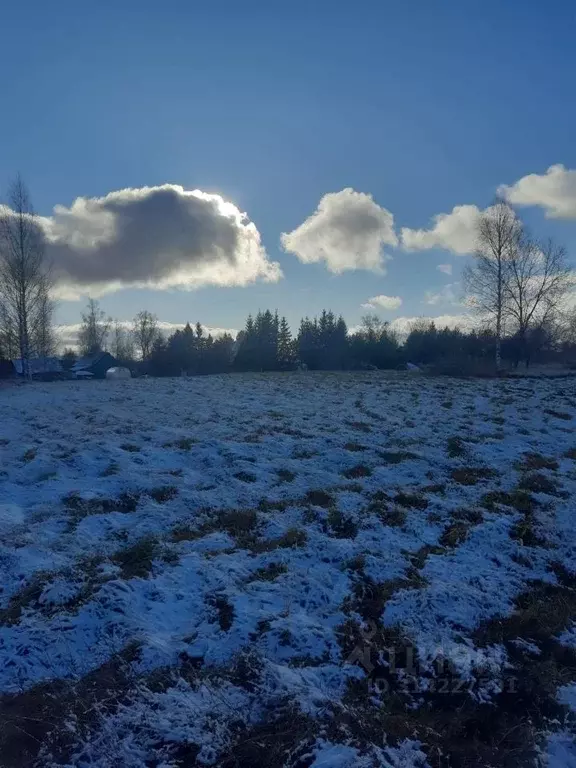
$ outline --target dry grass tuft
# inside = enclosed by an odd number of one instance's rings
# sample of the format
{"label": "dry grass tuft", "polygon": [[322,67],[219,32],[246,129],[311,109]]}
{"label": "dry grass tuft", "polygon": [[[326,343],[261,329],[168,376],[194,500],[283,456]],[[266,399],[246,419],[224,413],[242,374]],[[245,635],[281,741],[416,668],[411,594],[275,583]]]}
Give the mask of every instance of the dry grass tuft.
{"label": "dry grass tuft", "polygon": [[277,474],[279,481],[283,483],[288,483],[293,482],[297,475],[293,472],[289,470],[283,468],[276,471],[276,475]]}
{"label": "dry grass tuft", "polygon": [[342,475],[348,479],[354,479],[366,477],[370,477],[373,472],[372,468],[364,464],[359,464],[347,469],[342,472]]}
{"label": "dry grass tuft", "polygon": [[153,562],[160,554],[160,546],[158,541],[152,537],[145,537],[133,544],[117,551],[110,559],[121,568],[123,579],[140,578],[146,578],[152,570]]}
{"label": "dry grass tuft", "polygon": [[355,538],[358,533],[358,525],[352,517],[344,515],[342,512],[335,508],[331,508],[329,512],[326,523],[326,532],[337,538]]}
{"label": "dry grass tuft", "polygon": [[178,489],[174,486],[167,485],[154,488],[147,491],[148,495],[158,503],[162,504],[167,502],[175,498],[178,494]]}
{"label": "dry grass tuft", "polygon": [[559,467],[558,462],[554,459],[546,457],[539,453],[535,452],[528,452],[523,455],[522,461],[517,463],[517,469],[528,472],[543,469],[556,471]]}
{"label": "dry grass tuft", "polygon": [[492,512],[498,511],[502,506],[506,507],[510,507],[522,513],[532,512],[536,508],[536,503],[531,494],[524,490],[516,489],[510,492],[496,490],[486,493],[482,498],[482,503],[485,508]]}
{"label": "dry grass tuft", "polygon": [[453,436],[448,438],[447,443],[447,453],[450,458],[457,458],[465,456],[468,452],[463,440],[458,436]]}
{"label": "dry grass tuft", "polygon": [[559,411],[552,409],[544,409],[544,413],[545,413],[559,419],[567,421],[572,419],[571,414],[564,412]]}
{"label": "dry grass tuft", "polygon": [[532,472],[523,476],[518,485],[519,489],[534,493],[542,493],[555,496],[559,495],[557,486],[551,479],[542,473],[538,472]]}
{"label": "dry grass tuft", "polygon": [[401,506],[420,510],[424,510],[428,507],[429,503],[428,499],[421,494],[405,492],[400,492],[394,497],[394,501]]}
{"label": "dry grass tuft", "polygon": [[336,504],[335,498],[329,493],[323,490],[316,489],[308,491],[305,498],[305,502],[314,506],[317,506],[325,508],[330,508]]}
{"label": "dry grass tuft", "polygon": [[382,458],[386,463],[391,464],[398,464],[405,461],[418,459],[420,458],[418,455],[408,451],[399,451],[395,452],[391,451],[378,451],[378,456]]}
{"label": "dry grass tuft", "polygon": [[487,467],[474,467],[468,466],[456,468],[451,471],[451,477],[453,481],[459,484],[468,486],[475,485],[482,481],[494,478],[496,474],[495,470]]}

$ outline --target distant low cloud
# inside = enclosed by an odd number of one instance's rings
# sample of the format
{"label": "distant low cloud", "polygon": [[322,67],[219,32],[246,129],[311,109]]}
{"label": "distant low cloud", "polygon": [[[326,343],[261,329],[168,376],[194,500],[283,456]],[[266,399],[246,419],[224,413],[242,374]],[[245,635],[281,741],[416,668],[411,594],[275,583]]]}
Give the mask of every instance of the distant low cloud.
{"label": "distant low cloud", "polygon": [[464,331],[470,330],[477,324],[473,316],[465,314],[460,314],[450,315],[446,315],[417,317],[417,316],[408,317],[404,316],[396,318],[391,322],[390,327],[402,336],[407,335],[414,323],[423,321],[430,322],[434,322],[437,328],[442,328],[447,327],[453,329],[458,328]]}
{"label": "distant low cloud", "polygon": [[119,190],[99,198],[77,198],[70,207],[56,205],[52,216],[40,218],[60,298],[75,298],[87,294],[97,296],[126,287],[177,288],[190,289],[208,285],[223,286],[243,286],[259,280],[277,281],[282,275],[279,264],[269,260],[256,227],[237,207],[220,196],[171,184],[161,186]]}
{"label": "distant low cloud", "polygon": [[438,265],[437,265],[436,269],[441,272],[448,275],[452,275],[453,271],[453,268],[451,264],[440,264]]}
{"label": "distant low cloud", "polygon": [[389,296],[381,294],[370,298],[363,304],[361,306],[367,309],[373,309],[396,310],[402,305],[402,299],[398,296]]}
{"label": "distant low cloud", "polygon": [[501,185],[498,191],[500,195],[514,205],[525,206],[539,206],[544,209],[547,217],[552,218],[576,218],[576,170],[571,170],[560,164],[550,166],[545,174],[530,174],[523,177],[510,186]]}
{"label": "distant low cloud", "polygon": [[399,243],[394,228],[393,215],[374,201],[372,196],[346,188],[339,192],[323,195],[315,212],[293,231],[281,234],[281,242],[284,250],[295,255],[304,264],[324,262],[328,270],[336,274],[351,270],[368,270],[382,274],[385,270],[385,261],[389,258],[382,253],[385,245],[395,246]]}
{"label": "distant low cloud", "polygon": [[474,205],[460,205],[454,207],[451,213],[443,213],[435,215],[432,219],[431,227],[427,229],[419,229],[401,228],[401,238],[403,249],[410,251],[416,251],[440,248],[448,250],[458,255],[465,255],[474,251],[476,244],[476,233],[478,221],[481,214],[480,209]]}
{"label": "distant low cloud", "polygon": [[[77,349],[79,342],[79,334],[82,326],[79,322],[75,324],[65,324],[57,326],[56,330],[58,343],[61,349],[68,348]],[[214,338],[225,334],[229,334],[235,338],[238,333],[238,329],[217,327],[201,324],[206,335],[211,334]],[[158,327],[162,334],[166,337],[185,327],[186,323],[173,323],[165,321],[158,321]],[[132,321],[119,321],[119,325],[128,330],[132,329],[133,325]]]}

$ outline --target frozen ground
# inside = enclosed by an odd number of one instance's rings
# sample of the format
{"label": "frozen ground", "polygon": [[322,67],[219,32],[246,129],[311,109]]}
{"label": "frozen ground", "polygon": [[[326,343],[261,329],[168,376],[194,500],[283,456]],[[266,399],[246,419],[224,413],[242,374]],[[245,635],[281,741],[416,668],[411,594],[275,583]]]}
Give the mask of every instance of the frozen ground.
{"label": "frozen ground", "polygon": [[455,768],[576,765],[573,746],[576,682],[576,390],[573,380],[458,381],[406,375],[306,373],[119,382],[73,382],[5,388],[0,393],[0,766],[110,766],[174,768],[193,765],[346,768],[356,766]]}

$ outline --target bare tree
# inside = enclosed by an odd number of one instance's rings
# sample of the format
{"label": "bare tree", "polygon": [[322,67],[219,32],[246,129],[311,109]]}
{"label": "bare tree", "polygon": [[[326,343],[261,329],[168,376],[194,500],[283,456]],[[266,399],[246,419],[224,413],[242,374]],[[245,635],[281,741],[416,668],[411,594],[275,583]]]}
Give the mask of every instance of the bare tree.
{"label": "bare tree", "polygon": [[6,205],[0,206],[0,302],[2,306],[3,326],[9,337],[15,339],[19,356],[22,362],[22,375],[30,377],[30,359],[33,349],[32,345],[35,329],[45,321],[50,323],[51,317],[46,311],[51,285],[50,272],[45,258],[44,237],[31,203],[28,191],[22,179],[18,176],[10,186]]}
{"label": "bare tree", "polygon": [[361,326],[358,333],[368,340],[373,341],[377,341],[387,338],[391,343],[398,344],[398,335],[390,325],[389,321],[382,320],[377,313],[367,313],[361,317]]}
{"label": "bare tree", "polygon": [[57,343],[53,320],[55,306],[53,301],[50,297],[48,290],[45,290],[39,298],[38,310],[31,326],[31,347],[34,355],[40,358],[48,358],[56,354]]}
{"label": "bare tree", "polygon": [[134,360],[134,342],[133,335],[130,329],[126,328],[120,321],[116,320],[111,331],[110,348],[111,353],[120,361],[126,362]]}
{"label": "bare tree", "polygon": [[0,347],[2,348],[4,356],[9,359],[13,359],[18,358],[19,354],[18,347],[18,342],[16,330],[11,314],[3,303],[0,303]]}
{"label": "bare tree", "polygon": [[512,320],[518,342],[518,350],[528,364],[527,347],[528,332],[536,327],[544,328],[553,325],[566,295],[572,284],[571,270],[568,265],[565,249],[554,244],[551,239],[541,244],[525,236],[520,239],[508,266],[506,289],[506,313]]}
{"label": "bare tree", "polygon": [[79,334],[79,346],[82,355],[90,355],[104,350],[110,327],[111,321],[100,308],[99,303],[91,297],[88,301],[87,311],[82,314],[82,325]]}
{"label": "bare tree", "polygon": [[477,246],[474,256],[474,263],[464,270],[464,285],[472,307],[486,319],[490,320],[494,327],[496,342],[495,360],[497,369],[501,369],[501,344],[509,296],[510,264],[515,257],[522,237],[522,224],[511,207],[505,202],[499,200],[481,214],[477,227]]}
{"label": "bare tree", "polygon": [[561,338],[564,344],[570,347],[576,347],[576,308],[573,307],[563,314],[560,320],[561,330],[560,332]]}
{"label": "bare tree", "polygon": [[135,343],[142,360],[147,360],[151,354],[154,343],[158,338],[160,334],[158,324],[158,317],[145,309],[137,314],[133,323],[133,334]]}

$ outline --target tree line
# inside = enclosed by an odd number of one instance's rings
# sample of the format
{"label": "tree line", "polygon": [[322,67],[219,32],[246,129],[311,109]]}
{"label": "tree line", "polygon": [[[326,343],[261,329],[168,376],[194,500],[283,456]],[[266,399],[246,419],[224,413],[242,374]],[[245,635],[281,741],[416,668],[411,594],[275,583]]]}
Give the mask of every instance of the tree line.
{"label": "tree line", "polygon": [[[79,356],[106,350],[135,371],[159,376],[237,371],[268,371],[393,368],[410,363],[436,366],[452,372],[477,367],[500,369],[505,361],[514,365],[553,357],[576,362],[576,310],[566,309],[566,299],[575,282],[565,249],[550,241],[541,242],[531,236],[514,210],[505,201],[498,200],[479,217],[476,234],[477,247],[464,274],[465,297],[470,309],[478,314],[477,330],[438,328],[432,321],[416,320],[402,339],[389,324],[373,314],[365,315],[360,327],[350,332],[342,316],[325,309],[316,318],[303,317],[294,336],[286,318],[269,309],[249,315],[238,336],[212,336],[197,322],[165,336],[155,315],[144,309],[129,323],[109,319],[92,298],[82,316],[77,348],[65,350],[64,359],[69,366]],[[24,375],[30,372],[30,359],[54,355],[58,344],[54,326],[53,278],[44,253],[44,240],[25,185],[19,177],[10,187],[7,206],[0,206],[0,357],[21,358]]]}
{"label": "tree line", "polygon": [[[167,336],[161,333],[154,315],[140,312],[131,327],[115,324],[103,316],[96,302],[90,301],[80,335],[86,353],[106,348],[123,364],[138,372],[156,376],[194,375],[238,371],[345,370],[403,369],[409,363],[433,368],[438,372],[447,374],[494,373],[496,354],[502,362],[517,366],[522,359],[527,366],[533,360],[561,360],[576,364],[576,315],[571,314],[563,324],[535,324],[519,333],[503,334],[499,340],[493,328],[488,327],[465,331],[457,328],[439,327],[432,321],[421,319],[412,323],[406,335],[402,337],[387,323],[374,314],[364,316],[360,327],[350,332],[343,318],[328,310],[323,310],[318,317],[302,319],[294,337],[286,318],[268,309],[248,316],[244,327],[235,338],[228,333],[214,337],[199,323],[193,326],[189,324]],[[70,362],[74,361],[75,353],[69,350]]]}

